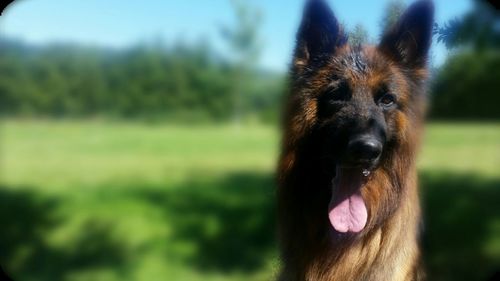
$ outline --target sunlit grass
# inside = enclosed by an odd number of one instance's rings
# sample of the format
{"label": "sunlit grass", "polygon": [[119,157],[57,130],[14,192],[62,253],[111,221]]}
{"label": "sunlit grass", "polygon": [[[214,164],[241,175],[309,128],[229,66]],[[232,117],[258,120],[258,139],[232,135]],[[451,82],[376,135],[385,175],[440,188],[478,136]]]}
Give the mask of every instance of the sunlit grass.
{"label": "sunlit grass", "polygon": [[422,154],[420,156],[420,169],[428,171],[434,171],[445,170],[466,173],[473,173],[484,176],[495,177],[500,177],[500,123],[433,123],[427,127]]}
{"label": "sunlit grass", "polygon": [[81,122],[24,122],[8,121],[2,125],[2,140],[3,183],[17,185],[43,185],[49,188],[67,188],[71,186],[93,186],[104,183],[152,182],[159,183],[179,182],[186,178],[209,175],[213,176],[232,171],[246,170],[257,171],[270,171],[274,168],[277,149],[277,134],[272,128],[257,126],[237,129],[233,126],[209,126],[187,127],[171,125],[151,125],[123,123]]}

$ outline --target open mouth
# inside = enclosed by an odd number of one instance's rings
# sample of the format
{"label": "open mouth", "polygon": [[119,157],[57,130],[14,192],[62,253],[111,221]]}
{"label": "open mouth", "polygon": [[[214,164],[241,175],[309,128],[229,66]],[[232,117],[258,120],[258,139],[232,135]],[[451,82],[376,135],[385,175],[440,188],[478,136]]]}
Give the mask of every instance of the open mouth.
{"label": "open mouth", "polygon": [[336,172],[335,176],[332,180],[332,196],[329,205],[329,211],[328,215],[331,225],[337,232],[344,233],[350,232],[355,233],[361,232],[365,227],[367,223],[368,214],[365,202],[361,194],[361,190],[368,180],[372,172],[373,168],[357,167],[347,167],[336,164]]}

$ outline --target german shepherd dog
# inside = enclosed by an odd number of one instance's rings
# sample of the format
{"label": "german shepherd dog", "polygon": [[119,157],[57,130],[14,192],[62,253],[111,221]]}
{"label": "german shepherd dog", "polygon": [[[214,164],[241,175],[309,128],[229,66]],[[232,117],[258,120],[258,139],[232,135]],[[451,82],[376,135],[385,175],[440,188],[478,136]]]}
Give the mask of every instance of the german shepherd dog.
{"label": "german shepherd dog", "polygon": [[385,32],[377,46],[349,46],[345,33],[327,4],[320,0],[311,0],[306,3],[302,22],[297,35],[297,44],[291,68],[291,84],[285,116],[284,133],[279,167],[278,218],[283,268],[279,280],[294,281],[310,280],[361,281],[423,280],[424,276],[420,268],[419,237],[421,214],[418,194],[415,158],[419,146],[425,107],[425,95],[428,51],[432,40],[434,6],[431,1],[418,1],[409,7],[394,26]]}

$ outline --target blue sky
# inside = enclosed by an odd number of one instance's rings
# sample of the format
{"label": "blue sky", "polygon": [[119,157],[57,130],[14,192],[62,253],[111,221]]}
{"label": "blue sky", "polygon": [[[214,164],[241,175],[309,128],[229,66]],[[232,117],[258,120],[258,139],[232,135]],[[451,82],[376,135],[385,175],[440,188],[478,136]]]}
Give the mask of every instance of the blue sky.
{"label": "blue sky", "polygon": [[[153,41],[159,38],[168,43],[181,39],[188,42],[197,40],[203,37],[211,40],[218,49],[223,49],[223,42],[219,33],[219,25],[234,23],[234,17],[229,0],[144,0],[140,1],[108,0],[17,0],[4,11],[0,19],[0,34],[20,39],[30,43],[42,44],[50,42],[76,42],[85,44],[121,48],[141,42]],[[262,52],[260,62],[265,67],[276,70],[285,70],[289,62],[294,42],[295,32],[300,20],[303,0],[248,0],[249,4],[259,8],[263,14],[261,29]],[[387,0],[336,0],[330,1],[340,21],[351,27],[358,23],[364,24],[373,38],[377,38],[383,11]],[[466,12],[471,6],[471,0],[436,0],[436,21],[440,23]],[[446,57],[447,53],[443,46],[435,45],[433,49],[433,63],[439,65]]]}

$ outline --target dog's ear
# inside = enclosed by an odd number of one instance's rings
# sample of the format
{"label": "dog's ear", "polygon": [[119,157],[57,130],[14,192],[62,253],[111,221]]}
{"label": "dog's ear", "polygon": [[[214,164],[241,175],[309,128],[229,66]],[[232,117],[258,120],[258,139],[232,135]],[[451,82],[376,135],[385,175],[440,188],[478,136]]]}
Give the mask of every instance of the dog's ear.
{"label": "dog's ear", "polygon": [[406,10],[397,23],[388,30],[383,36],[378,48],[385,54],[397,62],[406,67],[421,67],[426,66],[428,54],[432,39],[432,33],[434,14],[434,5],[432,1],[428,0],[422,0],[413,4]]}
{"label": "dog's ear", "polygon": [[297,34],[297,45],[295,51],[294,59],[293,63],[295,67],[300,67],[308,65],[325,57],[333,54],[337,48],[343,45],[347,42],[347,38],[332,11],[328,5],[324,0],[308,0],[305,5],[302,22]]}

